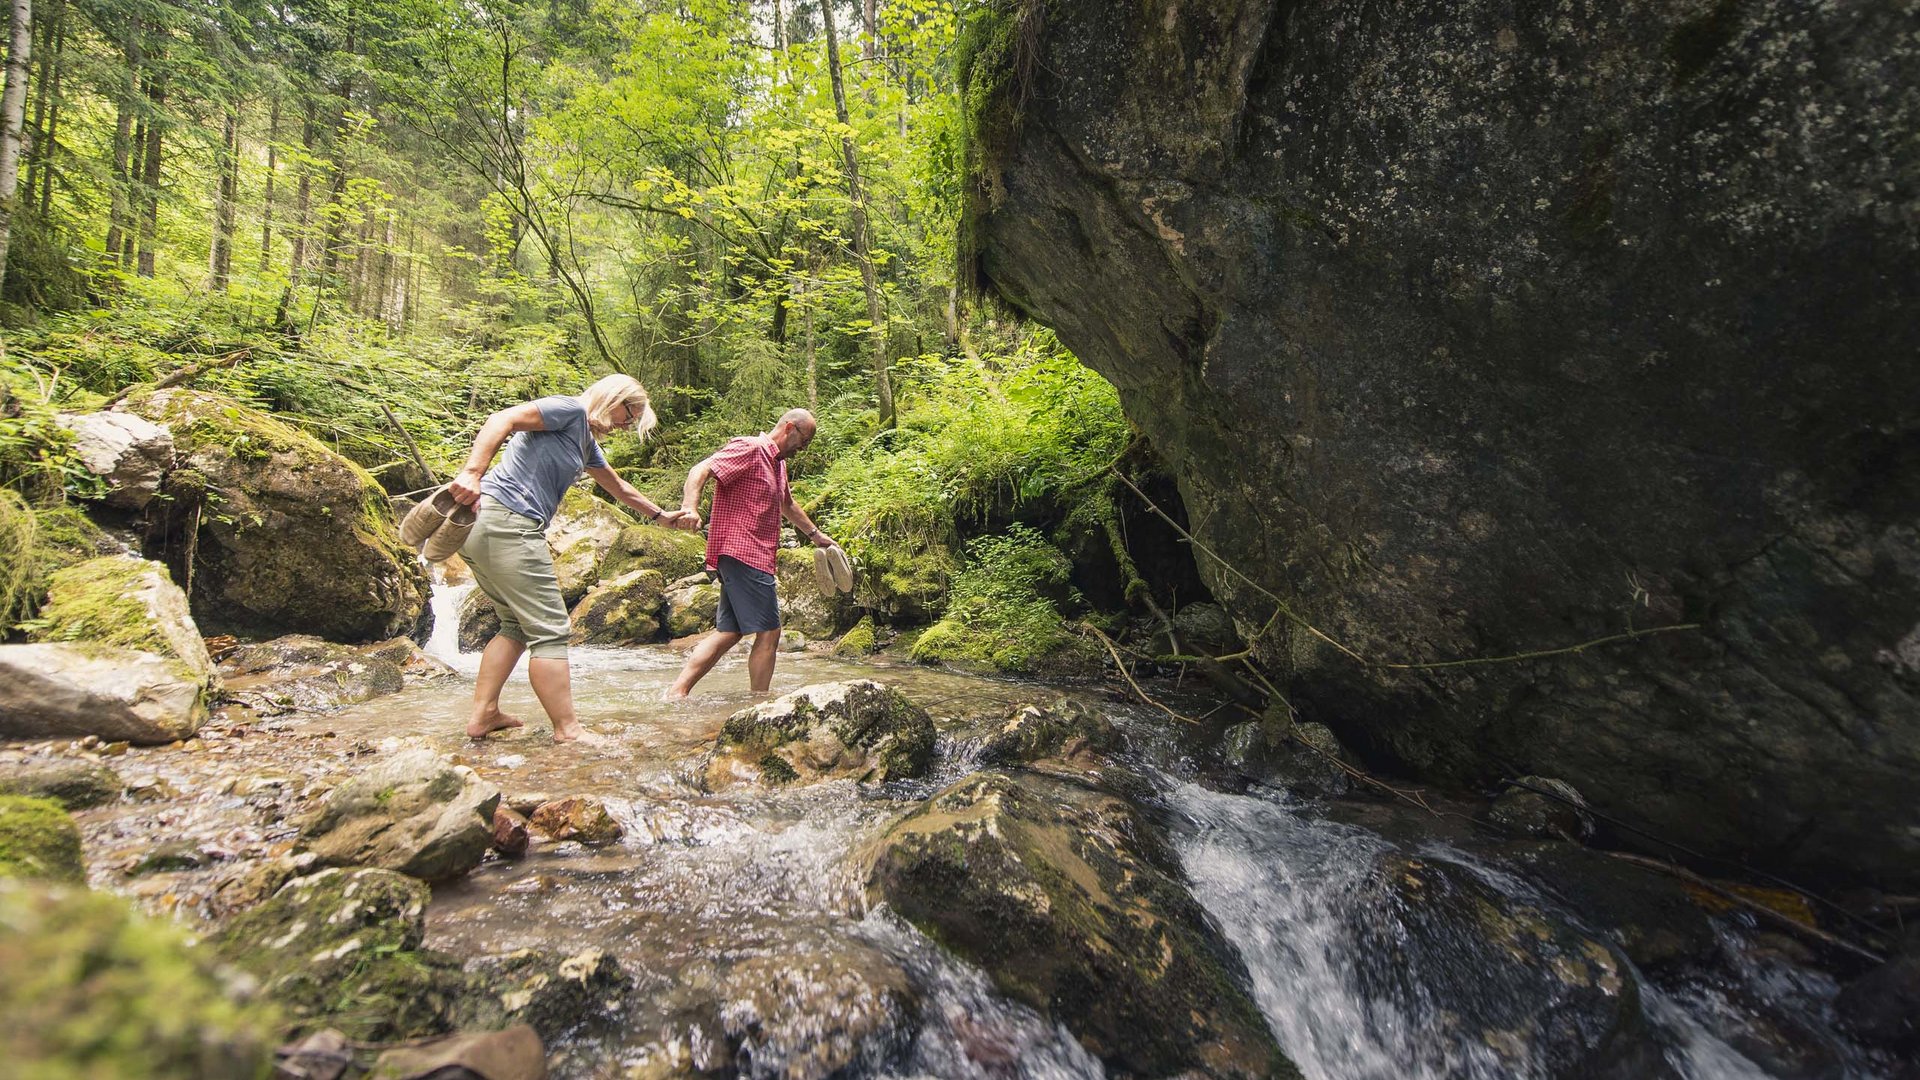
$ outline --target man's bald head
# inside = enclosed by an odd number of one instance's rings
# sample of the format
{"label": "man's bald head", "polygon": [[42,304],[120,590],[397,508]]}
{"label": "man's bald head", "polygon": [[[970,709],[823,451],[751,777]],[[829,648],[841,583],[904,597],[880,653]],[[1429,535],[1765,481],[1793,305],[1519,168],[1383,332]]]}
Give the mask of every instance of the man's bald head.
{"label": "man's bald head", "polygon": [[779,457],[786,458],[791,457],[804,449],[812,440],[817,430],[817,423],[812,413],[805,408],[795,408],[784,412],[770,434],[780,449]]}

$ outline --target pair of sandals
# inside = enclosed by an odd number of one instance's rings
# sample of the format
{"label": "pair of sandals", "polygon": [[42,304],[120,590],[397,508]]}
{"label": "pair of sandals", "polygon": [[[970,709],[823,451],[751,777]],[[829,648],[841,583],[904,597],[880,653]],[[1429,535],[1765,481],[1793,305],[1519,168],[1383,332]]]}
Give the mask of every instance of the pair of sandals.
{"label": "pair of sandals", "polygon": [[452,495],[448,485],[436,489],[411,510],[400,523],[399,533],[401,540],[430,563],[442,562],[459,551],[470,533],[477,518],[477,507],[459,504]]}
{"label": "pair of sandals", "polygon": [[816,580],[822,593],[830,598],[840,592],[851,592],[853,588],[853,570],[850,559],[842,548],[836,544],[826,547],[815,547],[813,553]]}

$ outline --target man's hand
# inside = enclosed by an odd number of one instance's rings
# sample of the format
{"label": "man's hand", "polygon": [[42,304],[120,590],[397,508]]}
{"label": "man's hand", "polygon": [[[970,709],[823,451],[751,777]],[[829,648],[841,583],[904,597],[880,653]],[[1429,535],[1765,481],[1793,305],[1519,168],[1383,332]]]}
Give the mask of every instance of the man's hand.
{"label": "man's hand", "polygon": [[480,485],[482,476],[482,470],[463,468],[448,485],[448,489],[457,502],[463,505],[474,505],[481,495]]}
{"label": "man's hand", "polygon": [[834,541],[822,530],[816,529],[813,535],[813,541],[816,546],[823,548],[836,546]]}
{"label": "man's hand", "polygon": [[683,509],[675,512],[678,516],[670,523],[672,527],[692,532],[698,532],[701,528],[703,523],[701,517],[697,511],[689,509]]}

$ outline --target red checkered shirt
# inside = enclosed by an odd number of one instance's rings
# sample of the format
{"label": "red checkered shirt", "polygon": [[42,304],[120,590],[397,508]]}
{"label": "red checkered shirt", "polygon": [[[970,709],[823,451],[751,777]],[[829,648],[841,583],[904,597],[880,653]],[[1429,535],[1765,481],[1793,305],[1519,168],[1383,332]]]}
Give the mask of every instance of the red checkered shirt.
{"label": "red checkered shirt", "polygon": [[776,561],[782,516],[781,509],[789,494],[786,462],[777,457],[778,449],[771,437],[760,435],[733,438],[711,458],[711,472],[715,482],[707,545],[706,566],[714,569],[720,556],[725,554],[769,574],[776,573]]}

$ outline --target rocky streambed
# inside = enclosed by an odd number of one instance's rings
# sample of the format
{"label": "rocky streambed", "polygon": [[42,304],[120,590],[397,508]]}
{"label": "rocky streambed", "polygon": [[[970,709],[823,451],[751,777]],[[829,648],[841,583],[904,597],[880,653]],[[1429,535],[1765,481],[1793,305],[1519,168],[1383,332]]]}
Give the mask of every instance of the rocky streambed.
{"label": "rocky streambed", "polygon": [[687,704],[658,701],[680,657],[652,648],[580,650],[575,683],[583,721],[610,737],[603,747],[554,746],[522,681],[505,701],[529,727],[479,744],[462,736],[468,677],[415,660],[401,689],[339,708],[229,706],[179,745],[9,744],[0,774],[18,780],[64,769],[89,885],[180,923],[284,1034],[332,1027],[365,1045],[442,1032],[531,1024],[557,1077],[755,1076],[1868,1077],[1902,1075],[1898,1024],[1873,1040],[1870,1007],[1900,1000],[1894,990],[1849,1002],[1827,956],[1654,872],[1560,840],[1518,839],[1473,822],[1475,808],[1434,803],[1438,815],[1352,791],[1322,756],[1281,754],[1077,687],[1050,687],[803,653],[782,658],[773,704],[752,698],[736,656]]}

